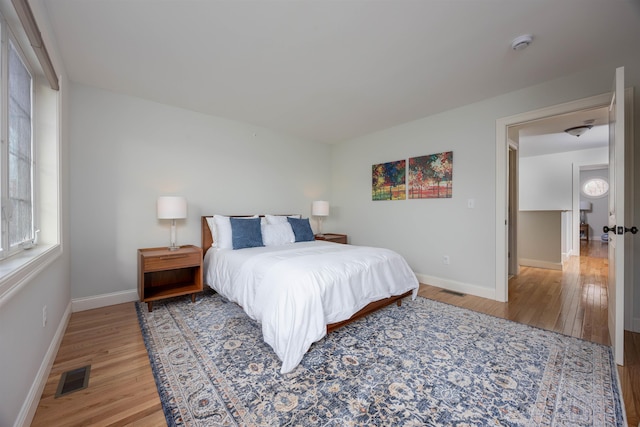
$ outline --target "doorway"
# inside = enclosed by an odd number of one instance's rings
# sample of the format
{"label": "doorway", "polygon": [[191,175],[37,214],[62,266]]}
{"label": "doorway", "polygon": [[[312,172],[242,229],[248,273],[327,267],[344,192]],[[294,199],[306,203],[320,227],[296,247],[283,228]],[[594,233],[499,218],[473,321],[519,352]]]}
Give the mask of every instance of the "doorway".
{"label": "doorway", "polygon": [[[512,185],[513,176],[510,177],[510,168],[518,168],[518,162],[510,161],[510,150],[519,149],[517,132],[512,131],[517,126],[536,121],[540,121],[562,115],[572,114],[581,111],[608,107],[610,103],[610,93],[600,95],[516,115],[496,120],[496,276],[495,301],[505,302],[509,301],[509,291],[508,284],[509,274],[513,272],[513,253],[509,257],[511,248],[517,245],[517,229],[510,224],[510,198],[518,196],[512,194]],[[573,169],[574,197],[570,209],[569,220],[576,226],[573,238],[572,250],[579,254],[580,243],[579,232],[580,211],[579,206],[579,165]],[[632,286],[627,286],[625,302],[625,328],[633,331],[640,328],[633,328],[634,311],[633,306],[634,294]],[[632,89],[626,89],[625,94],[626,111],[632,112],[633,94]],[[625,169],[626,179],[631,183],[633,178],[633,162],[629,161]],[[633,283],[633,269],[629,268],[624,271],[631,276],[625,278],[625,284]],[[629,218],[633,218],[632,206],[627,203],[627,208],[631,210],[627,214]],[[631,250],[625,252],[625,257],[632,257]],[[624,131],[632,134],[631,126]],[[628,261],[627,266],[633,265]]]}
{"label": "doorway", "polygon": [[[510,126],[509,132],[518,143],[517,162],[510,158],[509,166],[517,165],[518,182],[514,184],[517,203],[510,199],[509,206],[517,205],[519,226],[513,227],[516,237],[509,240],[519,252],[518,263],[522,266],[538,267],[561,270],[571,256],[580,256],[581,236],[600,235],[587,224],[582,223],[588,209],[583,206],[588,200],[597,201],[596,197],[585,194],[581,186],[581,176],[594,167],[607,167],[609,148],[609,125],[608,111],[606,107],[587,109]],[[598,230],[607,223],[607,203],[599,203],[590,215],[595,218],[596,210],[602,218]],[[565,131],[581,124],[587,130],[577,136]],[[514,191],[510,187],[509,198],[513,197]]]}
{"label": "doorway", "polygon": [[[608,107],[610,100],[610,94],[601,95],[500,119],[496,120],[496,282],[496,301],[508,302],[509,253],[510,247],[515,248],[517,244],[517,228],[510,226],[510,205],[510,199],[519,200],[520,194],[514,195],[510,183],[514,175],[510,175],[509,168],[514,166],[510,160],[510,149],[522,150],[519,144],[519,132],[513,132],[517,127],[582,111]],[[579,224],[579,200],[574,197],[564,211],[571,212],[569,219],[572,224]],[[573,174],[577,175],[580,170],[574,169]],[[576,236],[573,243],[579,243]],[[518,210],[524,207],[516,205]],[[515,167],[519,168],[517,161]]]}
{"label": "doorway", "polygon": [[608,225],[609,199],[609,168],[607,164],[580,165],[577,193],[580,201],[580,213],[579,256],[586,250],[589,252],[601,252],[603,244],[605,248],[608,243],[608,233],[603,233],[603,228]]}

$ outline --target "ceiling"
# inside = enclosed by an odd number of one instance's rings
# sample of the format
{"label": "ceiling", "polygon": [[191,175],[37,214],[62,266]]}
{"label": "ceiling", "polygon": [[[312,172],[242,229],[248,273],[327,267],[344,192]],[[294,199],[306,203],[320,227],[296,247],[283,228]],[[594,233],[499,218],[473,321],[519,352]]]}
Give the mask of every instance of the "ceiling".
{"label": "ceiling", "polygon": [[[467,104],[638,54],[640,35],[640,1],[634,0],[285,0],[43,0],[69,79],[79,83],[264,127],[316,142],[336,143]],[[514,52],[509,45],[520,34],[533,34],[533,43],[526,49]]]}
{"label": "ceiling", "polygon": [[[526,157],[597,148],[608,147],[609,139],[609,117],[608,107],[592,109],[547,118],[523,124],[509,129],[510,138],[517,138],[519,143],[518,151],[519,157]],[[565,129],[580,125],[590,124],[594,127],[578,137],[566,133]]]}

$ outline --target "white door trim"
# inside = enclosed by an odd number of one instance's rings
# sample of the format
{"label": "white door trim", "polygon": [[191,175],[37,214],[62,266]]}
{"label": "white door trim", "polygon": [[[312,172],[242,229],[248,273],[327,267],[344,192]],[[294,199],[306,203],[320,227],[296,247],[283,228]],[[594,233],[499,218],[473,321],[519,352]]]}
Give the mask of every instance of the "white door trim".
{"label": "white door trim", "polygon": [[[635,160],[634,117],[634,87],[627,87],[625,90],[625,138],[626,142],[625,167],[625,186],[629,201],[625,205],[625,220],[629,226],[635,225],[635,183],[634,179],[635,173]],[[635,318],[636,312],[634,308],[634,303],[637,293],[635,289],[635,272],[634,268],[635,252],[635,242],[637,238],[632,235],[628,235],[625,244],[625,307],[624,311],[625,315],[625,330],[629,330],[635,332],[640,332],[640,324],[637,323]]]}
{"label": "white door trim", "polygon": [[610,92],[599,95],[582,99],[502,118],[496,120],[496,275],[495,300],[503,302],[508,301],[508,264],[507,260],[508,236],[507,230],[508,222],[508,154],[509,146],[507,132],[509,126],[521,124],[531,121],[587,109],[604,107],[610,104]]}

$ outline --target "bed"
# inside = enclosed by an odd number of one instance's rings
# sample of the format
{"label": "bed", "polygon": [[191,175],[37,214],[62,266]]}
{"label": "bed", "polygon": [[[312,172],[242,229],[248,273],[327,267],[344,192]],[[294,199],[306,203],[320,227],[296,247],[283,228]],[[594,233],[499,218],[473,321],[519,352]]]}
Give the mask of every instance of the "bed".
{"label": "bed", "polygon": [[[333,330],[394,302],[400,305],[401,299],[409,296],[416,297],[419,284],[415,275],[400,255],[388,249],[356,246],[313,240],[282,244],[267,244],[267,233],[264,234],[265,246],[253,246],[236,249],[228,247],[213,247],[217,236],[221,243],[226,237],[216,235],[217,229],[211,216],[202,216],[202,246],[204,254],[204,283],[227,299],[240,305],[249,316],[261,324],[264,341],[269,344],[282,362],[281,373],[291,372],[298,365],[311,345]],[[257,217],[236,216],[231,218],[253,219]],[[262,218],[263,232],[267,231]]]}

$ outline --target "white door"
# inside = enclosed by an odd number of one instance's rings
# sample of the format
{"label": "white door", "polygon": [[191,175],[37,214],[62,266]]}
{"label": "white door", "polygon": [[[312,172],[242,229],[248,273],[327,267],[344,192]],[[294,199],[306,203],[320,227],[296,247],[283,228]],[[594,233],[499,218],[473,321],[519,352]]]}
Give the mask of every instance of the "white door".
{"label": "white door", "polygon": [[624,255],[625,197],[625,170],[624,109],[625,105],[624,90],[624,66],[615,70],[614,89],[609,114],[609,162],[610,170],[609,223],[608,227],[613,230],[609,232],[608,256],[609,260],[608,303],[608,327],[614,353],[615,361],[618,365],[623,365],[624,359]]}

